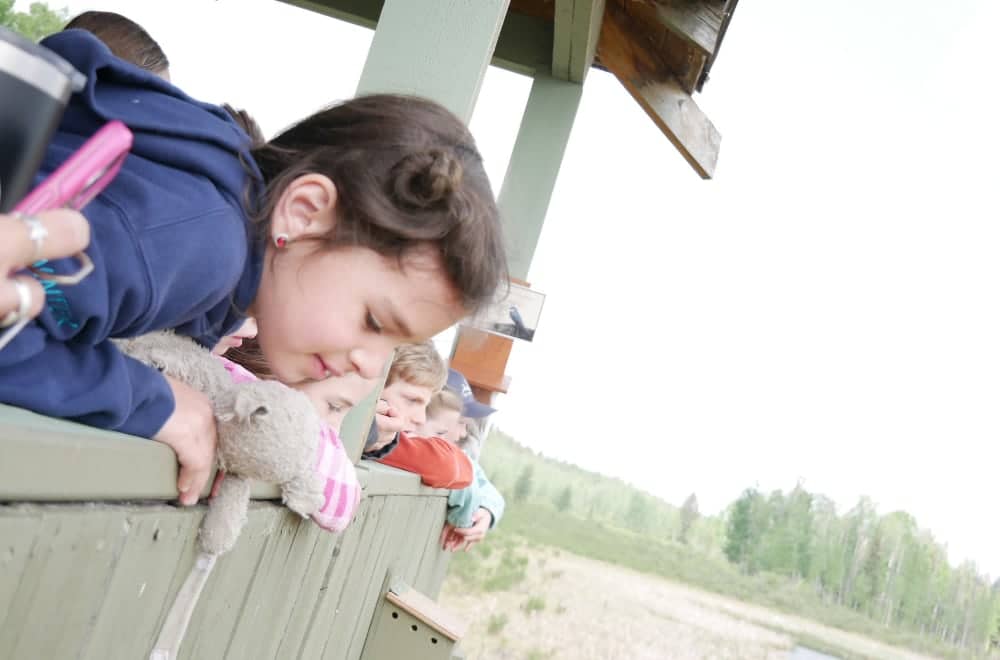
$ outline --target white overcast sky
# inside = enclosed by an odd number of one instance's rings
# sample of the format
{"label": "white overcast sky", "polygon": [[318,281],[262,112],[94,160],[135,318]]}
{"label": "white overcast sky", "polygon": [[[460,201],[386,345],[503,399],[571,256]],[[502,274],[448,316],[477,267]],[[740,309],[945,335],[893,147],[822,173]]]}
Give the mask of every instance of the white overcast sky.
{"label": "white overcast sky", "polygon": [[[1000,534],[997,530],[997,482],[1000,475],[1000,235],[996,160],[1000,146],[998,85],[1000,3],[989,0],[839,0],[746,0],[739,5],[709,83],[697,99],[724,136],[716,180],[701,182],[610,75],[591,73],[529,280],[548,296],[535,344],[518,343],[509,369],[514,381],[496,422],[520,441],[549,454],[629,481],[677,504],[695,491],[705,511],[717,512],[748,486],[790,489],[798,480],[849,508],[861,494],[871,494],[883,512],[904,508],[949,545],[953,562],[971,557],[994,576],[1000,575]],[[270,0],[72,1],[68,10],[102,9],[123,12],[146,26],[168,53],[175,82],[198,98],[246,107],[269,134],[328,102],[353,95],[372,33]],[[471,124],[499,190],[531,81],[491,68]]]}

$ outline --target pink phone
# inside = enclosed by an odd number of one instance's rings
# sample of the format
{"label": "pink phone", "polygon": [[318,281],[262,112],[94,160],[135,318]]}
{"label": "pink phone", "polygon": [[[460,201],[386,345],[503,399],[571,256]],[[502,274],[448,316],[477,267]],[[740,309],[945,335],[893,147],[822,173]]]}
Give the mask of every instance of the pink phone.
{"label": "pink phone", "polygon": [[105,125],[89,139],[65,162],[17,204],[14,210],[21,213],[31,214],[59,207],[67,207],[79,210],[100,193],[118,172],[132,145],[133,135],[121,121],[112,121]]}
{"label": "pink phone", "polygon": [[[28,215],[55,208],[64,207],[80,210],[104,189],[117,174],[132,145],[133,135],[121,121],[112,121],[102,127],[62,164],[15,206],[12,212]],[[28,268],[39,278],[65,285],[75,285],[93,271],[94,264],[86,253],[81,252],[74,257],[81,263],[77,272],[69,275],[43,272],[33,266]],[[29,319],[23,319],[0,334],[0,350],[25,326]]]}
{"label": "pink phone", "polygon": [[[30,214],[61,207],[80,210],[106,187],[118,172],[132,145],[133,135],[122,122],[116,120],[104,125],[61,165],[14,207],[14,213]],[[93,264],[87,255],[82,252],[76,256],[82,267],[73,275],[60,275],[42,272],[32,267],[32,271],[40,278],[67,285],[76,284],[93,271]]]}

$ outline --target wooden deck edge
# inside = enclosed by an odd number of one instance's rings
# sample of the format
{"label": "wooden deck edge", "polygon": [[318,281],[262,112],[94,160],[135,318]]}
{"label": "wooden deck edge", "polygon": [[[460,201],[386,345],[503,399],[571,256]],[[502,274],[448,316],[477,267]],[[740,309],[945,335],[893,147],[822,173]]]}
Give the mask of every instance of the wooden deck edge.
{"label": "wooden deck edge", "polygon": [[[171,501],[176,499],[177,466],[173,452],[163,444],[123,434],[103,431],[71,422],[49,418],[19,408],[0,406],[0,502],[70,502]],[[356,468],[365,496],[384,495],[447,496],[448,491],[432,489],[422,485],[417,475],[363,460]],[[252,498],[262,500],[280,499],[280,493],[275,485],[259,483],[253,485]]]}

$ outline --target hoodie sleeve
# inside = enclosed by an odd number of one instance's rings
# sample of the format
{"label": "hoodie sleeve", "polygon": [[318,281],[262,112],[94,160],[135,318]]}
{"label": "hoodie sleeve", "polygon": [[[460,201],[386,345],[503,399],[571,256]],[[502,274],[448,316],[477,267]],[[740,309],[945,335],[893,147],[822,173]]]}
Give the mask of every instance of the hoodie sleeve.
{"label": "hoodie sleeve", "polygon": [[472,484],[465,489],[452,491],[449,497],[449,509],[446,520],[455,527],[466,528],[471,526],[473,514],[480,508],[486,509],[491,515],[490,526],[491,530],[499,521],[505,512],[505,501],[503,497],[486,476],[480,465],[476,461],[471,461],[474,468],[474,479]]}
{"label": "hoodie sleeve", "polygon": [[162,374],[123,354],[108,340],[93,344],[66,342],[55,339],[34,321],[23,329],[19,336],[0,353],[0,401],[25,408],[43,414],[77,421],[88,425],[149,438],[161,428],[174,410],[174,401],[171,389]]}
{"label": "hoodie sleeve", "polygon": [[474,463],[476,471],[476,481],[479,486],[479,491],[480,499],[479,506],[489,511],[492,517],[490,528],[498,524],[505,511],[505,499],[486,476],[486,474],[478,463]]}
{"label": "hoodie sleeve", "polygon": [[419,474],[424,484],[436,488],[461,489],[473,483],[473,472],[472,463],[460,448],[440,438],[431,437],[425,438],[413,438],[401,432],[398,436],[398,443],[391,453],[377,460],[383,464]]}

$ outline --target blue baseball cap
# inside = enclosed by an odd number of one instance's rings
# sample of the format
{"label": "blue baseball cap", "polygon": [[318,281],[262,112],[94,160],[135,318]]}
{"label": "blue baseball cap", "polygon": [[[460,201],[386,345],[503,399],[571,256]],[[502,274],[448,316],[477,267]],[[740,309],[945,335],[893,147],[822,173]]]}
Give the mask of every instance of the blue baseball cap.
{"label": "blue baseball cap", "polygon": [[446,387],[461,396],[463,403],[462,416],[475,419],[484,418],[497,411],[495,409],[476,400],[467,379],[459,372],[450,368]]}

